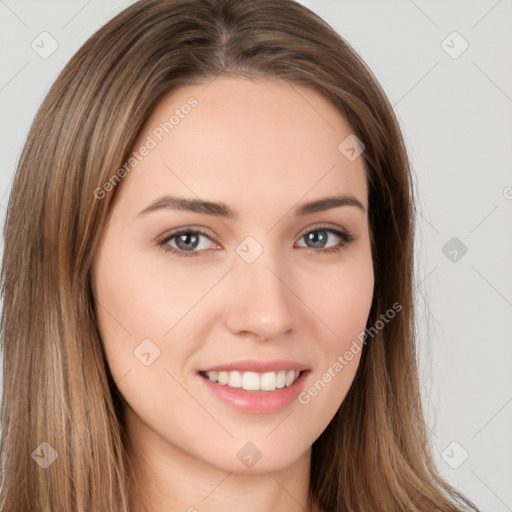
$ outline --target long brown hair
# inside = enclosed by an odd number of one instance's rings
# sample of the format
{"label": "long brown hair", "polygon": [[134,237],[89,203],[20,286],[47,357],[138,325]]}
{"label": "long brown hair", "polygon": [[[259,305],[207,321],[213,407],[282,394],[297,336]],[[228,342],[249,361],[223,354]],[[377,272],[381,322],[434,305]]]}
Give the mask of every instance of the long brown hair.
{"label": "long brown hair", "polygon": [[367,326],[374,325],[391,304],[398,302],[403,310],[365,345],[353,385],[333,420],[312,447],[310,498],[328,511],[363,512],[416,512],[478,510],[437,474],[432,458],[421,405],[414,338],[413,280],[414,195],[409,162],[394,112],[373,74],[345,41],[319,17],[293,0],[142,0],[124,10],[90,38],[64,68],[39,109],[22,152],[12,188],[4,232],[5,243],[1,281],[3,304],[1,331],[4,384],[1,420],[2,427],[0,508],[3,512],[56,511],[131,510],[130,475],[121,398],[106,363],[98,328],[90,268],[115,192],[111,191],[98,200],[96,193],[126,162],[139,131],[158,102],[173,89],[192,83],[208,82],[218,76],[275,77],[313,89],[334,104],[363,144],[369,191],[369,215],[376,286]]}

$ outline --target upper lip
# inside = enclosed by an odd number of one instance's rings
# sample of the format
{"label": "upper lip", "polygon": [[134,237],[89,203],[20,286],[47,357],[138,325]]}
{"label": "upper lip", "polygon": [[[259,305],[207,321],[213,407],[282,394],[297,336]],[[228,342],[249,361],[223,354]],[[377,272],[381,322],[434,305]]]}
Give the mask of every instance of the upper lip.
{"label": "upper lip", "polygon": [[258,373],[285,370],[295,370],[299,371],[308,370],[310,367],[297,362],[289,360],[269,360],[265,361],[261,360],[242,360],[213,366],[200,370],[200,372],[221,371],[250,371]]}

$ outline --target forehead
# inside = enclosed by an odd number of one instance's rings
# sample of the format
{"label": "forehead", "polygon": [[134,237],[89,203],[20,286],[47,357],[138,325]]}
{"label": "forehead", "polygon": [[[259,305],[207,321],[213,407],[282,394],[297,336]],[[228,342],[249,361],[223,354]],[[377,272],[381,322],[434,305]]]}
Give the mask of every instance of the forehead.
{"label": "forehead", "polygon": [[338,148],[341,142],[352,133],[350,126],[337,109],[316,91],[281,80],[219,77],[210,82],[185,86],[170,93],[155,108],[139,135],[133,149],[140,154],[143,147],[151,148],[137,162],[123,182],[123,195],[137,195],[138,199],[148,200],[167,192],[222,201],[231,204],[238,210],[272,204],[282,207],[287,203],[341,193],[354,194],[367,209],[367,194],[364,161],[362,157],[350,162]]}

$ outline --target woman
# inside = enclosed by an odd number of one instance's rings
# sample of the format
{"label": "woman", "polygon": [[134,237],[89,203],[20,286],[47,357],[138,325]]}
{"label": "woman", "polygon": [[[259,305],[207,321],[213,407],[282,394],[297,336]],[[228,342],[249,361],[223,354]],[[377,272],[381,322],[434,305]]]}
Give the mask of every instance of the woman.
{"label": "woman", "polygon": [[415,355],[413,297],[413,192],[407,155],[394,113],[375,78],[345,41],[312,12],[290,0],[144,0],[126,9],[88,40],[61,73],[38,112],[19,163],[9,202],[2,273],[4,381],[2,420],[2,482],[0,507],[3,511],[104,510],[135,511],[216,510],[271,511],[473,511],[477,508],[438,476],[431,455],[421,406]]}

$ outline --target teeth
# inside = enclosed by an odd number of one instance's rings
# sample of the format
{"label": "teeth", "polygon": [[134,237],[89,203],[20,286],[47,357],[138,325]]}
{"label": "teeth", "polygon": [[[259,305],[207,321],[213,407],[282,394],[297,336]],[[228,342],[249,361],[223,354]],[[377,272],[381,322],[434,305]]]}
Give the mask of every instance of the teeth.
{"label": "teeth", "polygon": [[256,372],[222,371],[217,371],[205,372],[206,377],[213,382],[217,382],[222,385],[226,385],[230,387],[239,388],[243,388],[244,390],[257,391],[257,390],[270,391],[287,387],[293,384],[300,374],[300,371],[294,370],[285,371],[285,369],[277,372],[269,372],[261,374]]}
{"label": "teeth", "polygon": [[295,371],[291,370],[286,374],[285,386],[289,386],[294,382],[295,378]]}
{"label": "teeth", "polygon": [[261,390],[261,378],[257,373],[253,372],[244,372],[241,385],[244,390]]}
{"label": "teeth", "polygon": [[285,371],[281,371],[277,373],[276,383],[276,387],[279,389],[284,388],[285,386],[286,377],[286,373]]}
{"label": "teeth", "polygon": [[228,386],[236,388],[242,387],[242,376],[240,372],[236,371],[231,371],[233,372],[229,372],[229,377]]}

